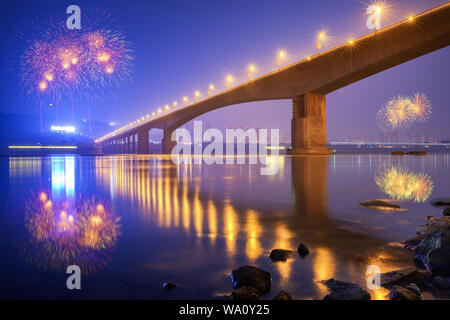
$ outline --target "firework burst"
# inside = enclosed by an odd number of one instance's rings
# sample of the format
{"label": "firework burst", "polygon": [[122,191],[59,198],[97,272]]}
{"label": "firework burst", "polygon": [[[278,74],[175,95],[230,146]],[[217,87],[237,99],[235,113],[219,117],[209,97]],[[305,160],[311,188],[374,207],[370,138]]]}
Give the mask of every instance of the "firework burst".
{"label": "firework burst", "polygon": [[407,97],[399,95],[389,100],[385,106],[378,111],[376,120],[379,128],[386,132],[392,132],[398,130],[407,129],[415,123],[427,121],[431,116],[431,105],[427,97],[422,93],[416,93],[411,97]]}
{"label": "firework burst", "polygon": [[412,172],[405,168],[392,166],[392,167],[379,170],[376,175],[375,180],[381,191],[389,195],[392,199],[401,200],[412,200],[418,202],[423,202],[427,200],[431,194],[433,189],[433,183],[430,177],[424,173],[417,174]]}
{"label": "firework burst", "polygon": [[132,60],[133,60],[131,45],[120,30],[112,26],[113,22],[109,15],[102,14],[95,10],[85,10],[83,16],[83,27],[79,30],[69,30],[65,25],[65,19],[46,19],[33,24],[33,31],[27,32],[22,32],[23,43],[23,49],[20,55],[19,77],[24,93],[29,97],[36,98],[47,105],[51,103],[56,105],[61,101],[71,101],[73,109],[74,99],[77,104],[91,104],[98,99],[104,99],[113,95],[117,89],[131,81]]}

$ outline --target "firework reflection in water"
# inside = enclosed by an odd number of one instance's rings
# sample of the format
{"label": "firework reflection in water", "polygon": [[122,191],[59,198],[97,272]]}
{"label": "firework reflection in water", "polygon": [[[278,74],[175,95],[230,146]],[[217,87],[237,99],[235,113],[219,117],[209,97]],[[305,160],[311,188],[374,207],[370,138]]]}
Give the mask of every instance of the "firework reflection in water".
{"label": "firework reflection in water", "polygon": [[431,194],[433,189],[433,183],[430,177],[424,173],[414,173],[405,168],[393,166],[389,168],[380,169],[375,176],[375,181],[382,192],[388,194],[392,199],[401,200],[412,200],[418,202],[423,202],[427,200]]}
{"label": "firework reflection in water", "polygon": [[83,273],[94,273],[102,269],[108,263],[108,253],[115,247],[120,231],[120,218],[114,214],[110,205],[102,203],[95,198],[86,200],[80,199],[76,204],[75,208],[71,208],[67,203],[55,204],[48,198],[46,193],[41,192],[39,196],[29,200],[26,206],[25,225],[29,235],[28,241],[23,244],[23,253],[27,261],[45,270],[56,270],[61,271],[73,264],[80,266]]}

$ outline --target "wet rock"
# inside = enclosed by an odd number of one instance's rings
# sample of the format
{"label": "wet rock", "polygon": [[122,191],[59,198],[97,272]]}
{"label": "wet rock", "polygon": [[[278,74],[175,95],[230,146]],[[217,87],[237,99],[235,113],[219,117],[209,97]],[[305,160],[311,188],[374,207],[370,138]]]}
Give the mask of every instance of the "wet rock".
{"label": "wet rock", "polygon": [[427,154],[427,152],[423,151],[410,151],[412,152],[407,152],[407,155],[414,155],[423,156]]}
{"label": "wet rock", "polygon": [[449,253],[450,249],[450,226],[443,230],[436,230],[426,235],[420,243],[414,250],[415,259],[421,261],[426,268],[434,274],[432,275],[450,276],[450,257]]}
{"label": "wet rock", "polygon": [[417,285],[421,288],[424,288],[426,283],[430,278],[430,274],[428,271],[411,266],[410,266],[403,269],[397,270],[390,272],[380,274],[381,286],[388,288],[390,288],[395,285],[400,286],[404,286],[413,283]]}
{"label": "wet rock", "polygon": [[272,299],[275,300],[293,300],[291,296],[286,292],[282,290],[283,291],[281,291]]}
{"label": "wet rock", "polygon": [[401,243],[404,247],[408,249],[413,250],[418,246],[425,237],[425,235],[420,235],[415,237],[401,242]]}
{"label": "wet rock", "polygon": [[371,200],[370,200],[360,203],[361,206],[365,207],[383,209],[398,209],[402,208],[398,205],[385,201],[377,199],[373,199]]}
{"label": "wet rock", "polygon": [[260,294],[263,294],[269,292],[271,287],[271,274],[263,270],[253,266],[244,266],[239,268],[232,271],[231,276],[232,283],[234,289],[237,289],[246,286],[254,288],[258,290]]}
{"label": "wet rock", "polygon": [[247,287],[245,286],[240,288],[236,289],[232,292],[232,300],[261,300],[261,296],[258,290],[252,287]]}
{"label": "wet rock", "polygon": [[395,285],[394,285],[389,293],[388,297],[392,300],[421,300],[421,296],[420,291],[416,291],[414,287],[409,286],[407,287],[403,287]]}
{"label": "wet rock", "polygon": [[273,261],[286,261],[288,257],[290,257],[294,252],[290,250],[280,249],[273,249],[269,255],[269,258]]}
{"label": "wet rock", "polygon": [[442,217],[440,218],[433,218],[429,219],[426,223],[417,227],[416,231],[417,235],[426,235],[431,233],[437,230],[443,230],[450,226],[450,217]]}
{"label": "wet rock", "polygon": [[167,282],[163,284],[162,287],[167,290],[171,290],[178,287],[177,286],[175,283],[169,282]]}
{"label": "wet rock", "polygon": [[429,252],[427,258],[428,262],[428,266],[433,275],[436,275],[444,277],[450,277],[450,248],[448,247],[446,248],[440,247]]}
{"label": "wet rock", "polygon": [[298,248],[297,251],[300,257],[303,258],[307,256],[310,252],[308,248],[302,243],[301,243]]}
{"label": "wet rock", "polygon": [[370,300],[371,298],[370,294],[359,286],[355,284],[343,282],[332,278],[322,282],[332,291],[328,295],[324,297],[324,300]]}
{"label": "wet rock", "polygon": [[431,200],[430,203],[435,206],[450,206],[450,197],[445,197],[443,198],[439,198]]}
{"label": "wet rock", "polygon": [[440,289],[443,290],[448,290],[450,287],[450,282],[446,279],[440,276],[435,276],[432,282],[435,287]]}
{"label": "wet rock", "polygon": [[445,208],[443,212],[443,216],[450,216],[450,207],[446,207],[448,208]]}
{"label": "wet rock", "polygon": [[393,155],[401,156],[405,155],[405,152],[403,151],[395,151],[390,154]]}

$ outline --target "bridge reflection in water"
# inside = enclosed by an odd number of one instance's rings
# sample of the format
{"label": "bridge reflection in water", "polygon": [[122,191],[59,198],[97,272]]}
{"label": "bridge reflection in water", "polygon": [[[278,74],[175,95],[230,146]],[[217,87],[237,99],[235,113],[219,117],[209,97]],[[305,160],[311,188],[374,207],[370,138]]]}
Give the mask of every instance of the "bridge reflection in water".
{"label": "bridge reflection in water", "polygon": [[[49,196],[58,201],[66,201],[94,195],[111,202],[122,222],[122,235],[133,234],[133,241],[124,235],[117,240],[129,246],[143,246],[156,251],[145,251],[128,262],[126,253],[112,259],[135,269],[147,261],[156,261],[165,273],[187,271],[195,284],[206,274],[205,285],[217,286],[217,280],[223,288],[229,288],[228,274],[232,269],[245,264],[256,265],[271,272],[273,277],[274,290],[285,289],[300,297],[323,297],[329,290],[319,282],[332,277],[364,285],[365,267],[376,263],[384,272],[405,265],[404,255],[387,246],[387,241],[375,234],[380,221],[387,221],[384,226],[389,229],[395,215],[380,217],[379,213],[358,207],[356,199],[380,192],[374,178],[378,168],[399,161],[385,156],[303,156],[274,158],[280,169],[279,174],[261,177],[258,165],[174,165],[168,156],[134,155],[130,156],[90,157],[9,158],[9,171],[11,190],[49,190]],[[273,248],[296,250],[299,243],[305,243],[312,251],[306,259],[301,259],[296,255],[285,262],[273,263],[267,256]],[[419,161],[415,166],[428,167],[437,160],[429,159],[423,163]],[[373,297],[384,298],[384,291],[373,292]],[[343,193],[353,197],[340,202]],[[169,256],[159,254],[160,250],[170,252]],[[363,190],[359,186],[370,186],[370,190]],[[357,224],[365,218],[366,224]],[[163,239],[163,244],[153,243]],[[115,268],[112,262],[107,268]],[[156,273],[159,269],[149,268]],[[145,273],[148,279],[148,268]]]}

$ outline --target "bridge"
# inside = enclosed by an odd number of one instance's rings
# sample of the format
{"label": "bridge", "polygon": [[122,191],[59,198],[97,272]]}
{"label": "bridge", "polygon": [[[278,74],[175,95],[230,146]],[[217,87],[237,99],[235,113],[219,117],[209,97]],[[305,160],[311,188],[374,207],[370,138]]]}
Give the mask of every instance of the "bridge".
{"label": "bridge", "polygon": [[300,61],[211,96],[157,117],[144,118],[132,124],[123,127],[95,141],[102,146],[103,151],[109,153],[130,153],[135,152],[144,154],[149,152],[149,131],[154,128],[163,130],[162,153],[170,153],[176,142],[171,140],[171,135],[177,128],[203,114],[224,107],[242,103],[269,100],[292,99],[291,137],[292,141],[291,154],[328,154],[332,151],[326,146],[326,95],[334,91],[380,72],[439,49],[446,47],[450,44],[450,2],[413,17],[408,18],[395,24]]}

